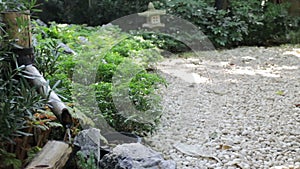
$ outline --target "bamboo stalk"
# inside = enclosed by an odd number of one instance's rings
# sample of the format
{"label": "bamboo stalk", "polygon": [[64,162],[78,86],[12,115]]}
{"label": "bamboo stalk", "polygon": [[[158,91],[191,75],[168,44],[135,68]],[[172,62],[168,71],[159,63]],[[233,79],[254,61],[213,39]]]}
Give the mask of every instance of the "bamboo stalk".
{"label": "bamboo stalk", "polygon": [[28,47],[28,48],[32,46],[32,39],[31,32],[30,13],[29,11],[26,11],[22,12],[4,12],[0,13],[2,14],[3,21],[6,25],[6,31],[8,34],[10,39],[12,39],[16,40],[16,44],[22,47]]}
{"label": "bamboo stalk", "polygon": [[52,111],[64,126],[73,124],[72,123],[72,118],[66,106],[65,105],[57,95],[53,90],[52,92],[52,90],[47,82],[37,69],[32,65],[27,65],[25,69],[27,74],[31,77],[32,77],[31,80],[30,80],[33,85],[33,86],[37,87],[38,90],[41,95],[45,98],[49,98],[48,100],[48,104],[49,104]]}

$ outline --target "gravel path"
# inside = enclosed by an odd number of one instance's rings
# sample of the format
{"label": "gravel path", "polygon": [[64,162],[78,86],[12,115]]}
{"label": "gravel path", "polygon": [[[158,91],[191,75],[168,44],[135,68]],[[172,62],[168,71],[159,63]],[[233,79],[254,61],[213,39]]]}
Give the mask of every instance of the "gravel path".
{"label": "gravel path", "polygon": [[171,159],[176,161],[178,169],[233,169],[237,168],[248,169],[268,168],[283,165],[300,165],[300,107],[300,80],[300,51],[293,50],[291,46],[281,47],[264,48],[256,47],[244,47],[231,50],[198,53],[196,57],[186,59],[180,58],[173,58],[167,59],[158,65],[158,68],[166,78],[169,83],[168,87],[163,90],[163,98],[164,112],[159,130],[145,141],[154,149],[162,152],[166,159]]}

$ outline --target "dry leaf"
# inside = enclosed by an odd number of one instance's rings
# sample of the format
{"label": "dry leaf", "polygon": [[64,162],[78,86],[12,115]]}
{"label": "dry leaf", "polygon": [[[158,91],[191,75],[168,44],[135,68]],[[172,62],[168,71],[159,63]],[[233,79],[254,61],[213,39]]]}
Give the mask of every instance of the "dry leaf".
{"label": "dry leaf", "polygon": [[232,147],[228,145],[224,145],[224,144],[220,146],[222,150],[227,150],[232,148]]}

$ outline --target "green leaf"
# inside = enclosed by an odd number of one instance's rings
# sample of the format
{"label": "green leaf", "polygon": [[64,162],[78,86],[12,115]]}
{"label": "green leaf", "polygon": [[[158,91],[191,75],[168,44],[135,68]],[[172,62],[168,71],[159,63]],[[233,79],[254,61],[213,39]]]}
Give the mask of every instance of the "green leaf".
{"label": "green leaf", "polygon": [[284,94],[286,93],[282,90],[278,90],[277,92],[276,90],[276,94],[282,96],[286,95]]}

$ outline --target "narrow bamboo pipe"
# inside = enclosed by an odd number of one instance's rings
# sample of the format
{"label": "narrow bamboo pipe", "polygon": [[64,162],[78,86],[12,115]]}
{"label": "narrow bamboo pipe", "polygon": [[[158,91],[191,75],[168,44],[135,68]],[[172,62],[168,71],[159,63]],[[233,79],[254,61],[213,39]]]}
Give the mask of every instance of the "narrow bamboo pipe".
{"label": "narrow bamboo pipe", "polygon": [[25,69],[26,73],[31,77],[30,81],[33,85],[33,86],[37,87],[37,88],[39,92],[44,98],[48,98],[48,104],[49,104],[52,111],[55,115],[65,127],[70,127],[70,126],[72,123],[72,118],[70,113],[69,112],[69,111],[65,105],[53,90],[52,90],[47,82],[37,69],[32,65],[27,65]]}

